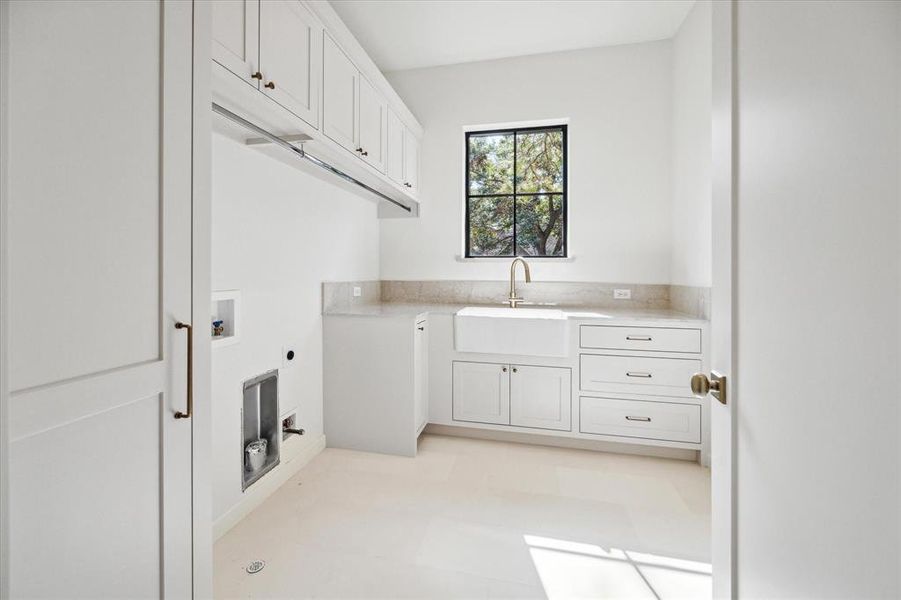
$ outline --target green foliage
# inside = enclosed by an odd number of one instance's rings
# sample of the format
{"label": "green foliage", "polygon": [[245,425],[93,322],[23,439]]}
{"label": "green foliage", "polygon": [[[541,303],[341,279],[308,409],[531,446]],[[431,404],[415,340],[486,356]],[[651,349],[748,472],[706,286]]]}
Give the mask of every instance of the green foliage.
{"label": "green foliage", "polygon": [[[470,228],[469,251],[472,256],[561,256],[565,254],[563,235],[565,225],[563,217],[564,186],[563,141],[563,129],[554,129],[484,134],[474,134],[469,137],[469,208]],[[505,196],[477,197],[501,194]]]}

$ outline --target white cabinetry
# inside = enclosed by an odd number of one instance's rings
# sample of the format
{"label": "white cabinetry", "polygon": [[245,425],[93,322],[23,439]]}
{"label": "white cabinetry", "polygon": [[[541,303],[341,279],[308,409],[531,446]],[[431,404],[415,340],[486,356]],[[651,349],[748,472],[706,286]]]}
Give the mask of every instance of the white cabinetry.
{"label": "white cabinetry", "polygon": [[454,361],[453,366],[453,420],[497,424],[510,424],[510,404],[509,400],[510,380],[509,366],[504,364],[466,362]]}
{"label": "white cabinetry", "polygon": [[358,136],[358,104],[360,77],[358,70],[327,33],[324,37],[323,64],[323,133],[349,151],[356,152]]}
{"label": "white cabinetry", "polygon": [[416,327],[414,335],[414,401],[415,427],[418,434],[428,422],[429,390],[429,355],[428,351],[429,345],[429,333],[428,322],[424,318],[421,320],[417,319]]}
{"label": "white cabinetry", "polygon": [[364,161],[384,174],[386,168],[388,113],[387,102],[369,81],[361,74],[353,63],[330,36],[325,34],[323,60],[323,133],[346,149],[355,153]]}
{"label": "white cabinetry", "polygon": [[[384,202],[379,217],[418,216],[419,142],[423,129],[328,3],[297,0],[212,0],[212,102],[277,135],[295,136],[295,140],[303,139],[303,151],[363,184],[358,193],[370,199],[392,200],[411,210],[402,211]],[[214,119],[215,129],[244,143],[257,136]]]}
{"label": "white cabinetry", "polygon": [[319,75],[322,28],[307,8],[297,0],[262,0],[260,7],[260,18],[259,53],[262,91],[278,103],[314,127],[318,126]]}
{"label": "white cabinetry", "polygon": [[428,322],[425,314],[402,316],[382,317],[343,315],[326,315],[323,320],[323,417],[327,446],[415,457],[418,436],[428,418]]}
{"label": "white cabinetry", "polygon": [[571,368],[532,366],[510,364],[454,361],[453,366],[453,420],[458,421],[569,431],[571,427]]}
{"label": "white cabinetry", "polygon": [[304,4],[298,0],[214,0],[212,7],[212,56],[215,61],[315,128],[318,124],[319,74],[322,26]]}
{"label": "white cabinetry", "polygon": [[419,161],[419,141],[389,108],[387,127],[387,175],[395,182],[407,188],[408,192],[414,195],[418,195]]}
{"label": "white cabinetry", "polygon": [[513,365],[511,369],[510,410],[510,425],[536,428],[569,431],[571,427],[571,368]]}
{"label": "white cabinetry", "polygon": [[260,81],[252,76],[259,70],[259,14],[260,4],[259,0],[211,0],[212,16],[212,59],[257,89]]}

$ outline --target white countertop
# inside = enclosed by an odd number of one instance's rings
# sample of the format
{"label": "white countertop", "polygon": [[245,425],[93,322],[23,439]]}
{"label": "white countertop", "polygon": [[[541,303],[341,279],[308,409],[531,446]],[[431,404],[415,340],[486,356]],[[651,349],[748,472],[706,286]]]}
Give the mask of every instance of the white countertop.
{"label": "white countertop", "polygon": [[[570,319],[601,320],[614,322],[631,321],[669,321],[682,324],[703,324],[708,321],[702,318],[666,309],[619,308],[565,307],[549,305],[524,304],[523,308],[539,309],[543,308],[560,310]],[[376,303],[337,308],[328,310],[322,313],[326,316],[373,317],[414,317],[423,313],[452,315],[466,306],[506,307],[506,304],[480,305],[451,304],[386,303]]]}

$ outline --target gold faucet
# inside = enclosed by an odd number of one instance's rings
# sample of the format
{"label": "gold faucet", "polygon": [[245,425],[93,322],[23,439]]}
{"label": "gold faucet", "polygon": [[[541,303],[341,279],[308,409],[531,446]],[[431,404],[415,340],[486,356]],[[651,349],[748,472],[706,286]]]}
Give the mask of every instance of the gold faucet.
{"label": "gold faucet", "polygon": [[516,292],[515,281],[516,266],[519,262],[524,266],[525,282],[531,282],[530,268],[527,262],[523,258],[519,257],[512,261],[510,272],[510,293],[507,301],[511,308],[516,308],[519,303],[523,302],[523,298],[518,297]]}

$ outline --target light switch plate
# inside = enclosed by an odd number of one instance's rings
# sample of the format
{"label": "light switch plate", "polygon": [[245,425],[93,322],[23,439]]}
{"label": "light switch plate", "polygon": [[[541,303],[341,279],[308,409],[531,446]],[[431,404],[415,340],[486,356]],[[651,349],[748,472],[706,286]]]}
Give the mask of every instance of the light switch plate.
{"label": "light switch plate", "polygon": [[353,297],[361,297],[362,295],[362,288],[359,286],[354,286],[353,289]]}
{"label": "light switch plate", "polygon": [[631,294],[631,289],[614,289],[614,299],[631,299],[632,295]]}

